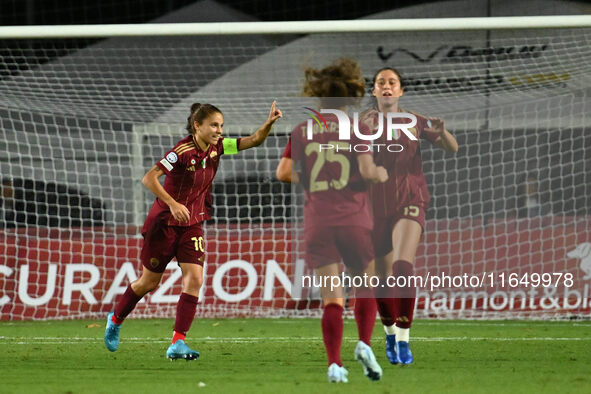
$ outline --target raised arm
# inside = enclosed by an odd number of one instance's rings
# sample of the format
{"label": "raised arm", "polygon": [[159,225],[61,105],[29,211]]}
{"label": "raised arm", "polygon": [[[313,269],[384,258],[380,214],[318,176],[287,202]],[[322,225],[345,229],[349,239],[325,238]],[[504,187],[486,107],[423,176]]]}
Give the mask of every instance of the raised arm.
{"label": "raised arm", "polygon": [[158,180],[160,176],[164,175],[164,172],[158,166],[154,166],[145,174],[142,180],[143,185],[154,194],[162,201],[168,205],[173,217],[180,222],[187,222],[190,218],[189,210],[184,205],[179,203],[175,200],[170,195],[162,186]]}
{"label": "raised arm", "polygon": [[434,144],[447,152],[452,153],[456,153],[458,150],[458,145],[456,140],[450,132],[445,129],[445,125],[443,120],[438,118],[429,118],[430,124],[431,122],[431,127],[424,129],[427,131],[433,132],[438,134],[440,136],[435,140]]}
{"label": "raised arm", "polygon": [[278,119],[282,117],[282,111],[276,107],[276,100],[272,104],[268,117],[264,124],[250,136],[246,137],[240,139],[239,143],[238,150],[243,150],[258,146],[262,144],[266,139],[271,130],[273,125]]}

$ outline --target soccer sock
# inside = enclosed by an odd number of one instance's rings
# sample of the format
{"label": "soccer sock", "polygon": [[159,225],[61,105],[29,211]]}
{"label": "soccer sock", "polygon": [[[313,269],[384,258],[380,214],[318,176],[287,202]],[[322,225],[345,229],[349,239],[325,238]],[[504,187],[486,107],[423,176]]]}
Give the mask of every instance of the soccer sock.
{"label": "soccer sock", "polygon": [[175,335],[179,334],[183,336],[183,338],[178,337],[175,341],[175,337],[173,334],[173,344],[177,339],[183,339],[189,330],[194,318],[196,311],[198,301],[198,297],[193,296],[183,292],[181,295],[177,304],[177,310],[174,328]]}
{"label": "soccer sock", "polygon": [[183,340],[184,341],[186,337],[187,336],[181,333],[179,333],[175,331],[173,333],[173,337],[171,342],[173,345],[176,341],[181,340]]}
{"label": "soccer sock", "polygon": [[383,326],[392,326],[395,322],[395,299],[390,297],[386,298],[377,298],[376,300],[377,306],[380,316]]}
{"label": "soccer sock", "polygon": [[393,325],[387,326],[383,326],[384,330],[387,335],[396,335],[396,327],[393,323]]}
{"label": "soccer sock", "polygon": [[410,328],[398,328],[397,326],[396,333],[396,340],[398,341],[409,342],[409,340]]}
{"label": "soccer sock", "polygon": [[116,324],[121,324],[129,314],[134,309],[136,305],[143,297],[135,294],[130,284],[118,302],[115,307],[113,316],[112,321]]}
{"label": "soccer sock", "polygon": [[407,278],[405,287],[399,287],[395,288],[396,292],[396,299],[398,312],[396,316],[396,325],[398,328],[407,329],[411,327],[414,311],[416,296],[416,285],[410,281],[409,277],[414,275],[414,267],[410,262],[402,260],[396,260],[393,265],[393,275],[397,277],[403,276]]}
{"label": "soccer sock", "polygon": [[328,359],[328,365],[335,363],[340,366],[342,366],[340,351],[343,333],[343,307],[337,304],[332,303],[325,306],[324,308],[321,325],[322,325],[322,330],[323,338]]}
{"label": "soccer sock", "polygon": [[395,297],[393,289],[388,287],[385,279],[381,279],[379,288],[376,291],[377,295],[376,300],[377,306],[383,326],[386,327],[393,326],[395,323],[395,318],[397,315]]}
{"label": "soccer sock", "polygon": [[358,288],[356,298],[354,311],[355,319],[358,329],[359,339],[368,345],[370,345],[370,341],[375,324],[377,308],[377,305],[371,289],[362,289]]}

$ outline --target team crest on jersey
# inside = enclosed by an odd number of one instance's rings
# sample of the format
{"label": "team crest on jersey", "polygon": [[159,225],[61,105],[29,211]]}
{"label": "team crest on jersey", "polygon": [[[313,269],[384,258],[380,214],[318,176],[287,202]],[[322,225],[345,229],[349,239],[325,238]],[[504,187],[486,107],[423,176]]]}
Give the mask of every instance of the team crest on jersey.
{"label": "team crest on jersey", "polygon": [[154,268],[156,268],[160,263],[158,259],[156,258],[151,258],[150,261],[151,266]]}
{"label": "team crest on jersey", "polygon": [[178,157],[175,152],[170,152],[166,157],[167,161],[168,161],[172,164],[176,163],[178,159]]}
{"label": "team crest on jersey", "polygon": [[196,171],[195,166],[191,166],[186,169],[189,171],[195,172]]}
{"label": "team crest on jersey", "polygon": [[209,156],[212,160],[213,159],[217,156],[217,152],[216,151],[212,151]]}

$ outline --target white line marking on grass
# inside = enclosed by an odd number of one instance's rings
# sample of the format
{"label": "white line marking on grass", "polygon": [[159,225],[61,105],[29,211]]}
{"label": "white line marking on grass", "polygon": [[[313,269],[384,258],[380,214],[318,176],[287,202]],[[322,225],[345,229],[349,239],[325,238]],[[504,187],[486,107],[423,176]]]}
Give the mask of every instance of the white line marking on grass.
{"label": "white line marking on grass", "polygon": [[[513,321],[501,322],[488,322],[480,320],[474,320],[459,322],[461,321],[426,321],[422,320],[417,323],[418,325],[435,326],[480,326],[503,327],[527,327],[534,326],[539,327],[544,326],[555,327],[562,324],[570,326],[585,327],[591,327],[591,321],[574,323],[569,321],[562,321],[558,320],[556,321],[544,322],[540,320],[536,320],[528,322],[517,322]],[[272,320],[271,322],[275,324],[301,324],[301,319],[296,319],[292,320]]]}
{"label": "white line marking on grass", "polygon": [[[591,341],[591,337],[467,337],[414,337],[410,340],[417,342],[469,341],[491,341],[495,342],[500,341],[504,342],[513,341]],[[75,337],[66,338],[64,337],[10,337],[0,336],[0,344],[12,345],[16,344],[21,345],[46,344],[50,345],[61,344],[86,344],[103,343],[103,338]],[[322,342],[322,337],[227,337],[221,338],[206,337],[202,338],[194,338],[192,342],[219,343],[247,343],[270,342]],[[169,343],[171,340],[164,338],[132,337],[130,338],[121,338],[122,342],[139,343]],[[355,337],[346,337],[342,340],[349,342],[355,342],[359,339]]]}
{"label": "white line marking on grass", "polygon": [[421,321],[418,325],[445,326],[483,326],[516,327],[529,327],[533,326],[537,327],[544,326],[554,326],[562,324],[568,325],[577,326],[591,327],[591,321],[587,324],[583,323],[574,323],[566,321],[543,322],[539,321],[535,321],[519,323],[511,322],[488,322],[478,321],[456,322],[452,321],[448,322],[444,321]]}

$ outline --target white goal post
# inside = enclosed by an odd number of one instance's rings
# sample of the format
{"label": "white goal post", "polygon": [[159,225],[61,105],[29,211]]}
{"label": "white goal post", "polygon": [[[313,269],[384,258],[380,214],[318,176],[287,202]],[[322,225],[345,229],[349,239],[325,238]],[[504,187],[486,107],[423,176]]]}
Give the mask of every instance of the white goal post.
{"label": "white goal post", "polygon": [[[224,159],[213,185],[215,216],[205,227],[207,247],[206,276],[198,313],[203,316],[315,316],[319,311],[317,292],[301,289],[295,279],[304,269],[293,232],[298,222],[294,190],[275,179],[274,172],[292,127],[302,121],[304,103],[300,97],[304,65],[319,67],[345,55],[360,62],[369,87],[375,71],[388,65],[403,73],[406,86],[401,105],[405,109],[443,118],[459,142],[460,152],[452,157],[422,141],[423,167],[432,197],[425,231],[415,263],[418,276],[478,277],[490,288],[451,285],[420,288],[416,316],[438,318],[549,318],[588,317],[591,311],[591,60],[591,15],[520,17],[377,19],[337,21],[51,26],[0,26],[0,169],[2,176],[0,219],[0,308],[2,320],[102,317],[139,271],[140,228],[153,198],[141,185],[141,176],[186,133],[185,122],[192,102],[210,102],[224,111],[225,133],[236,138],[250,133],[263,122],[273,99],[286,114],[263,146]],[[132,313],[142,317],[172,317],[181,285],[176,264],[170,264],[161,287]]]}
{"label": "white goal post", "polygon": [[591,23],[591,15],[565,15],[561,16],[479,17],[453,18],[426,18],[370,20],[324,21],[258,22],[173,23],[143,24],[63,25],[59,26],[0,26],[0,37],[4,39],[67,38],[172,36],[235,35],[270,34],[354,33],[421,31],[434,31],[488,30],[570,28],[589,27]]}

